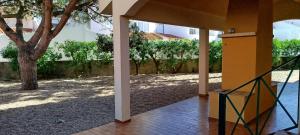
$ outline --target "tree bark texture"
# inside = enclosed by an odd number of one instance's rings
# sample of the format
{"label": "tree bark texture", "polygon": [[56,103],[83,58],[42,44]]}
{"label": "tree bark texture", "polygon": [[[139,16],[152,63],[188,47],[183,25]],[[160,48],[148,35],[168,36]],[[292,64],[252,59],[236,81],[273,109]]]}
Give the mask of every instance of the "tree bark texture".
{"label": "tree bark texture", "polygon": [[37,75],[37,61],[31,58],[32,50],[27,47],[22,47],[24,48],[19,48],[18,56],[18,60],[20,69],[20,75],[22,84],[21,87],[22,90],[34,90],[38,88]]}

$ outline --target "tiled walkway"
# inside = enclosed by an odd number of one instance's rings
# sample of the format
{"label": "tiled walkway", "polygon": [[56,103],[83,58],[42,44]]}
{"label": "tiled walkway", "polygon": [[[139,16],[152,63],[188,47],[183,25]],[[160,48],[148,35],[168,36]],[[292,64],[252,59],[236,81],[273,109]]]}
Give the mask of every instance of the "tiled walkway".
{"label": "tiled walkway", "polygon": [[[77,135],[216,135],[218,130],[218,121],[213,119],[209,119],[208,116],[209,109],[208,106],[208,97],[194,97],[187,100],[180,102],[164,107],[160,108],[141,114],[132,117],[131,122],[123,124],[113,122],[102,126],[78,133]],[[270,133],[286,127],[290,127],[291,123],[285,115],[281,108],[277,107],[273,114],[269,123],[266,127],[263,134]],[[295,111],[296,108],[294,108],[296,104],[292,101],[296,101],[296,94],[293,92],[286,92],[281,100],[283,101],[288,108],[294,110],[290,112],[292,112],[294,117],[296,116]],[[239,135],[248,134],[246,130],[241,126],[239,126],[236,131],[235,134]],[[227,124],[227,129],[229,132],[233,124]],[[288,100],[288,102],[284,102]]]}

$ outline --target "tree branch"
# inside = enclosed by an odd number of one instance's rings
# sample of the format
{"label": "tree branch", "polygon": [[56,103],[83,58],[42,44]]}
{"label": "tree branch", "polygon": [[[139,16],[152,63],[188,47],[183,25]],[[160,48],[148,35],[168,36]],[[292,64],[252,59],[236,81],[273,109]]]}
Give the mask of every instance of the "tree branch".
{"label": "tree branch", "polygon": [[[74,10],[81,10],[82,8],[90,5],[93,4],[93,1],[89,2],[86,2],[79,5],[74,8]],[[53,16],[55,16],[56,17],[64,14],[65,10],[61,10],[59,11],[55,11],[53,12]]]}
{"label": "tree branch", "polygon": [[16,20],[16,33],[20,40],[24,41],[23,30],[23,21],[22,17],[17,17]]}
{"label": "tree branch", "polygon": [[40,41],[37,46],[36,46],[34,50],[35,50],[34,53],[31,58],[34,60],[36,60],[40,58],[46,51],[48,47],[50,42],[52,39],[50,35],[51,35],[52,21],[52,11],[53,5],[52,0],[45,0],[43,1],[44,11],[44,15],[45,19],[43,24],[39,24],[42,25],[44,25],[44,27]]}
{"label": "tree branch", "polygon": [[76,9],[76,4],[78,0],[71,0],[68,5],[65,9],[65,10],[62,17],[61,17],[60,21],[53,31],[51,37],[53,38],[60,32],[67,22],[70,17],[72,12]]}
{"label": "tree branch", "polygon": [[1,14],[0,12],[0,27],[5,34],[13,41],[19,46],[20,45],[24,45],[24,41],[23,43],[21,39],[20,41],[20,39],[17,35],[13,30],[13,29],[9,27],[4,19]]}
{"label": "tree branch", "polygon": [[36,30],[34,34],[27,43],[27,44],[34,45],[35,46],[39,41],[41,39],[42,33],[44,29],[45,18],[43,17],[41,22],[37,29]]}
{"label": "tree branch", "polygon": [[23,30],[23,16],[24,8],[20,1],[19,2],[19,6],[20,6],[19,10],[17,14],[16,21],[16,32],[17,36],[21,39],[20,40],[24,41]]}

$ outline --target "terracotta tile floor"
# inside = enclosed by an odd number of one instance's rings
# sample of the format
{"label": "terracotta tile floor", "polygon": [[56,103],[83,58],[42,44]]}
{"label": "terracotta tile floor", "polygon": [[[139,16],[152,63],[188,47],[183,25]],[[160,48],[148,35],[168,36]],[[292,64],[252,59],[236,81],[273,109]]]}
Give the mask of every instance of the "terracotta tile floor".
{"label": "terracotta tile floor", "polygon": [[[218,121],[214,119],[209,119],[208,116],[209,109],[208,104],[208,97],[194,97],[168,106],[167,106],[134,116],[132,118],[130,122],[123,124],[113,122],[108,124],[78,133],[75,135],[216,135],[218,130]],[[292,124],[281,108],[280,109],[279,104],[274,111],[269,122],[264,130],[263,134],[271,133],[279,130],[283,128],[290,127]],[[292,114],[293,117],[296,118],[297,95],[294,91],[284,93],[282,98],[280,99]],[[235,134],[239,135],[248,134],[248,133],[242,126],[238,126]],[[227,123],[227,129],[228,135],[232,127],[232,123]]]}

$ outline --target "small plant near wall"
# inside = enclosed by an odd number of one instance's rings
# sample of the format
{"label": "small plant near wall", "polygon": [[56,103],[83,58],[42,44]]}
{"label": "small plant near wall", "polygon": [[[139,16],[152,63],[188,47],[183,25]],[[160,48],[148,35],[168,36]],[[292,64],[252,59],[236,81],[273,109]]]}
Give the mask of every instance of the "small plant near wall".
{"label": "small plant near wall", "polygon": [[13,71],[15,71],[19,72],[18,56],[18,52],[17,47],[13,44],[15,43],[11,42],[4,48],[3,49],[2,51],[1,49],[1,54],[3,58],[8,59],[9,59],[10,63],[10,65]]}

